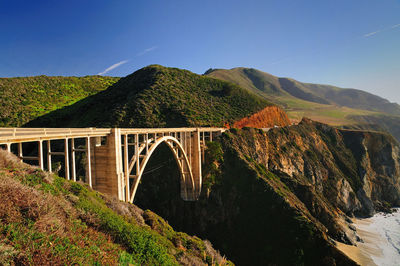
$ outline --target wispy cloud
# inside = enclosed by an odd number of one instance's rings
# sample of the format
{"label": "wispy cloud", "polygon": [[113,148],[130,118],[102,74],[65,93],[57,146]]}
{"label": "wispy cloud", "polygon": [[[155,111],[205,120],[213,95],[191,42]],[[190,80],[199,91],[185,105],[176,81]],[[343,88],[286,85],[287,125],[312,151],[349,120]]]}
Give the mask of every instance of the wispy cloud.
{"label": "wispy cloud", "polygon": [[382,31],[374,31],[376,32],[372,32],[364,35],[364,37],[370,37]]}
{"label": "wispy cloud", "polygon": [[[97,74],[98,75],[103,75],[120,66],[130,61],[130,59],[127,59],[114,64],[107,68],[103,71]],[[135,56],[133,57],[136,57],[141,56],[154,50],[158,48],[158,46],[154,46],[147,48],[142,51]]]}
{"label": "wispy cloud", "polygon": [[362,35],[367,38],[375,35],[382,32],[394,29],[400,27],[400,24],[396,24],[396,25],[391,26],[387,28],[380,30],[379,30]]}
{"label": "wispy cloud", "polygon": [[153,47],[148,48],[137,54],[137,56],[141,56],[158,48],[157,46],[153,46]]}
{"label": "wispy cloud", "polygon": [[98,75],[103,75],[116,68],[128,62],[130,60],[124,60],[122,61],[121,61],[112,65],[104,70],[104,71],[97,74]]}

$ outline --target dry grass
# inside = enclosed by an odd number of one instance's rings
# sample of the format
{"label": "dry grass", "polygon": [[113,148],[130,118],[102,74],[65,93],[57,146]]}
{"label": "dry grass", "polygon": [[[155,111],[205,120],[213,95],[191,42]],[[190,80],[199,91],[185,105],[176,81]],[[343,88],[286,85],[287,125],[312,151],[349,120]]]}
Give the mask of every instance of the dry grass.
{"label": "dry grass", "polygon": [[107,207],[108,207],[118,214],[122,216],[127,218],[128,220],[136,222],[137,224],[141,226],[145,226],[146,224],[144,219],[143,216],[144,211],[135,205],[124,202],[119,201],[117,198],[113,197],[103,197],[106,203]]}
{"label": "dry grass", "polygon": [[[74,196],[66,198],[62,195],[54,195],[41,189],[42,185],[31,186],[21,183],[31,176],[36,174],[46,184],[51,184],[55,178],[50,174],[40,171],[36,168],[20,162],[15,156],[5,151],[0,151],[0,261],[0,265],[14,264],[45,265],[64,265],[74,261],[80,264],[85,262],[86,258],[72,257],[82,253],[82,249],[87,251],[89,261],[100,261],[107,264],[115,264],[118,260],[118,254],[123,250],[120,246],[113,243],[110,236],[80,222],[84,220],[92,220],[93,224],[97,223],[96,218],[89,219],[90,215],[80,212],[72,205]],[[63,250],[69,246],[77,251]],[[85,215],[85,219],[80,218]],[[101,249],[96,250],[99,246]]]}
{"label": "dry grass", "polygon": [[213,259],[212,265],[225,265],[227,262],[226,258],[220,254],[217,250],[214,249],[210,241],[206,240],[204,242],[206,249],[207,254]]}
{"label": "dry grass", "polygon": [[22,167],[27,167],[28,165],[21,162],[16,156],[11,153],[7,152],[6,150],[0,149],[0,168]]}
{"label": "dry grass", "polygon": [[1,243],[1,240],[0,243],[0,265],[5,265],[3,266],[11,265],[15,265],[15,261],[16,261],[20,254],[16,249],[11,246]]}

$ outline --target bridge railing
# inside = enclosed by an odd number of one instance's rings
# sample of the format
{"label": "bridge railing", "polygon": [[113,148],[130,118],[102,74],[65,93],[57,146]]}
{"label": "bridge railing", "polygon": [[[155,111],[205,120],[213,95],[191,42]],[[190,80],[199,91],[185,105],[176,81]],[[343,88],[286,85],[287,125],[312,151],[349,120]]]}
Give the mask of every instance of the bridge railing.
{"label": "bridge railing", "polygon": [[0,128],[0,145],[10,143],[25,142],[41,140],[47,140],[69,138],[81,138],[90,136],[91,137],[106,136],[111,133],[111,128]]}
{"label": "bridge railing", "polygon": [[198,130],[198,131],[203,132],[216,132],[225,131],[226,129],[227,128],[201,127],[199,128],[121,128],[120,130],[121,134],[143,134],[147,133],[151,134],[156,133],[163,133],[172,132],[170,133],[177,132],[194,132]]}
{"label": "bridge railing", "polygon": [[[111,128],[0,128],[0,144],[3,144],[19,142],[26,142],[38,140],[43,140],[67,138],[71,138],[105,136],[111,133]],[[193,132],[197,131],[204,132],[214,132],[227,130],[224,128],[138,128],[134,129],[130,128],[121,128],[120,130],[121,134],[161,133],[176,132]]]}

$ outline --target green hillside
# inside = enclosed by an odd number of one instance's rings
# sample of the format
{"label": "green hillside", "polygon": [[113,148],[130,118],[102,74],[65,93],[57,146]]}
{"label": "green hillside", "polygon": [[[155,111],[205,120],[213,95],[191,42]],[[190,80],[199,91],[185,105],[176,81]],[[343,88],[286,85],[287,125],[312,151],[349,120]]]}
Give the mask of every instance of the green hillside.
{"label": "green hillside", "polygon": [[4,127],[13,126],[20,126],[40,116],[55,110],[74,103],[86,97],[94,94],[105,89],[119,80],[119,78],[98,76],[72,77],[58,77],[37,76],[33,77],[0,78],[0,104],[1,108],[0,115],[0,126]]}
{"label": "green hillside", "polygon": [[266,100],[255,95],[231,83],[195,74],[189,71],[175,68],[169,68],[157,65],[153,65],[141,69],[126,77],[121,79],[106,90],[78,102],[68,107],[55,111],[32,122],[28,126],[78,127],[95,126],[110,127],[114,126],[123,127],[164,127],[187,126],[222,126],[254,113],[271,104]]}
{"label": "green hillside", "polygon": [[210,242],[175,231],[160,217],[148,210],[144,211],[133,205],[110,198],[92,190],[81,183],[72,182],[22,163],[15,157],[0,149],[0,265],[201,265],[217,263],[221,265],[232,264],[211,247]]}
{"label": "green hillside", "polygon": [[314,120],[330,124],[336,126],[343,126],[357,128],[361,125],[365,129],[369,128],[373,129],[380,128],[386,130],[400,140],[400,135],[397,128],[400,124],[400,106],[380,97],[360,90],[350,89],[345,89],[333,86],[307,83],[303,83],[289,78],[280,78],[258,70],[250,68],[234,68],[229,70],[223,69],[211,69],[206,72],[205,75],[237,84],[244,88],[257,94],[283,107],[291,119],[299,121],[303,117],[309,117]]}

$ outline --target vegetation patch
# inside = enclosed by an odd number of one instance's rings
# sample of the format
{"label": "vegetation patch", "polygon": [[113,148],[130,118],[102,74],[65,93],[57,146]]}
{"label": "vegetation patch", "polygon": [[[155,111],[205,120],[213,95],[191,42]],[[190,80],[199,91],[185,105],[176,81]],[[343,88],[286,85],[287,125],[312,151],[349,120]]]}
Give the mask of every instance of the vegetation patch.
{"label": "vegetation patch", "polygon": [[0,127],[18,127],[38,117],[50,112],[75,103],[80,100],[103,90],[115,83],[120,78],[97,76],[73,77],[50,77],[44,76],[9,78],[0,78],[0,106],[2,106],[0,114]]}
{"label": "vegetation patch", "polygon": [[[76,264],[137,265],[172,265],[181,264],[200,265],[206,263],[230,264],[206,242],[198,238],[174,231],[163,219],[150,211],[142,212],[136,207],[131,204],[115,201],[88,188],[85,184],[68,181],[56,176],[19,162],[15,157],[4,151],[0,151],[0,230],[0,263],[5,264],[30,264],[41,265],[50,263],[54,265]],[[126,209],[125,215],[118,214],[121,209]],[[144,219],[146,223],[137,222]]]}

